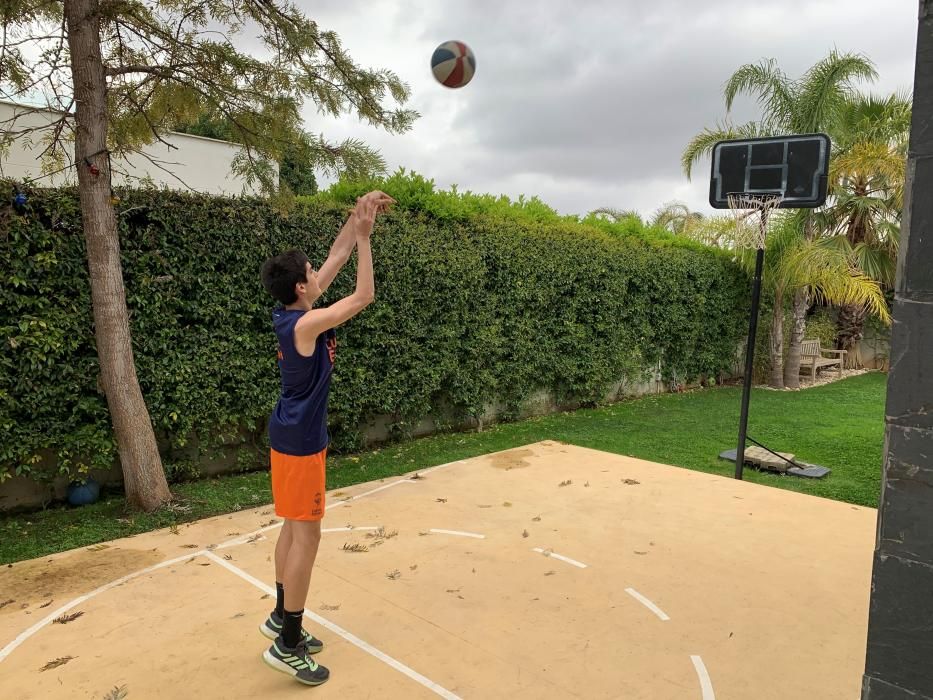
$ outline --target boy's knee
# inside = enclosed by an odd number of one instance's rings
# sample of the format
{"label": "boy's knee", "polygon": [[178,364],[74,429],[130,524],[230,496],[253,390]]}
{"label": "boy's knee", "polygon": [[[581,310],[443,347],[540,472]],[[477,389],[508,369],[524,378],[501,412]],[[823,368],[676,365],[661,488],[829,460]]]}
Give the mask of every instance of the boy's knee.
{"label": "boy's knee", "polygon": [[321,525],[320,521],[292,521],[292,537],[301,544],[316,545],[320,542],[321,536]]}

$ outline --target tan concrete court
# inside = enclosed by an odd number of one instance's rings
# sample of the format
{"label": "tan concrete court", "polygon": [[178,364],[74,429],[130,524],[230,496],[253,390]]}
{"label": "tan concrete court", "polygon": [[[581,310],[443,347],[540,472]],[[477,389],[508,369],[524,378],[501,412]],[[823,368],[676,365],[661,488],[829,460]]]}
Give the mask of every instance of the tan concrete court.
{"label": "tan concrete court", "polygon": [[[259,656],[268,643],[257,630],[275,600],[263,599],[273,582],[271,558],[278,529],[269,506],[119,541],[97,551],[81,549],[0,570],[0,598],[17,601],[0,610],[0,699],[103,698],[112,687],[126,685],[128,700],[147,698],[459,698],[793,699],[857,698],[863,669],[875,510],[548,441],[420,472],[419,478],[390,479],[329,493],[324,537],[312,584],[307,625],[328,646],[316,658],[332,670],[331,681],[318,688],[306,688],[264,666]],[[84,614],[67,624],[51,624],[53,617],[80,611]],[[68,663],[40,672],[51,661],[69,656]],[[367,552],[344,551],[351,544],[367,545]]]}

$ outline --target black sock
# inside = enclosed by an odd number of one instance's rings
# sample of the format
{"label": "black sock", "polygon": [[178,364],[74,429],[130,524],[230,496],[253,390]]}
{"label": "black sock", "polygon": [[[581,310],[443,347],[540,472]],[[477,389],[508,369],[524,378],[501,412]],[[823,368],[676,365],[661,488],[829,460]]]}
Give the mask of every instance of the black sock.
{"label": "black sock", "polygon": [[300,633],[302,625],[303,609],[298,611],[285,611],[282,633],[283,642],[287,648],[295,648],[298,644],[301,638]]}
{"label": "black sock", "polygon": [[284,618],[284,587],[282,583],[276,581],[276,599],[275,614],[280,618]]}

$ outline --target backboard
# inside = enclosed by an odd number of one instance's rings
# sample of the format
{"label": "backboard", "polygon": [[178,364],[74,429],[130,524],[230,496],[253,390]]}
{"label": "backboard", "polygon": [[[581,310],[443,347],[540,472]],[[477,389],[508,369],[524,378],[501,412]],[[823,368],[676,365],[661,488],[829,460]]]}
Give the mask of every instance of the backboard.
{"label": "backboard", "polygon": [[830,138],[823,133],[721,141],[713,147],[709,202],[714,208],[725,209],[730,207],[728,199],[729,194],[770,195],[782,197],[779,208],[816,208],[824,203],[827,195],[830,147]]}

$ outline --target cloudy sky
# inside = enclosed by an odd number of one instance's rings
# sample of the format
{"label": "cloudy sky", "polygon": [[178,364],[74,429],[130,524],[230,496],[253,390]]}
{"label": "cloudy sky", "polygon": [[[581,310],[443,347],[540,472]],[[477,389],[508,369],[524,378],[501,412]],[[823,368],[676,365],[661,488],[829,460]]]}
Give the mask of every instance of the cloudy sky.
{"label": "cloudy sky", "polygon": [[[711,211],[707,202],[708,162],[700,165],[691,183],[681,172],[678,155],[695,133],[725,117],[721,86],[738,65],[774,57],[789,76],[797,76],[833,49],[863,53],[874,62],[881,77],[870,89],[881,93],[912,88],[917,24],[916,0],[707,0],[537,0],[443,0],[296,0],[310,18],[339,34],[354,61],[368,67],[390,67],[413,88],[409,105],[422,115],[410,133],[393,137],[350,118],[321,118],[310,104],[305,113],[307,129],[332,140],[359,137],[381,150],[391,169],[402,166],[434,179],[438,186],[509,195],[537,195],[562,213],[584,213],[601,206],[638,210],[647,215],[665,202],[677,199],[700,211]],[[454,38],[468,43],[477,57],[477,75],[467,87],[453,91],[434,82],[428,62],[437,43]],[[738,103],[732,118],[741,122],[758,116],[754,102]]]}

